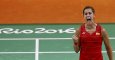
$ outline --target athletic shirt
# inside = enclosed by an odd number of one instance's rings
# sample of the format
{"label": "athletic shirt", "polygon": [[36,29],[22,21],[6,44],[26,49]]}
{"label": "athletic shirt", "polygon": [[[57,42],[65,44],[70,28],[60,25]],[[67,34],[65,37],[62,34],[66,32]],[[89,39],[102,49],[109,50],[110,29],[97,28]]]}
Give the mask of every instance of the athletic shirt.
{"label": "athletic shirt", "polygon": [[101,54],[102,48],[102,40],[101,27],[99,24],[97,24],[96,29],[96,31],[91,34],[87,32],[85,28],[85,24],[83,24],[80,29],[80,60],[103,60],[102,53]]}

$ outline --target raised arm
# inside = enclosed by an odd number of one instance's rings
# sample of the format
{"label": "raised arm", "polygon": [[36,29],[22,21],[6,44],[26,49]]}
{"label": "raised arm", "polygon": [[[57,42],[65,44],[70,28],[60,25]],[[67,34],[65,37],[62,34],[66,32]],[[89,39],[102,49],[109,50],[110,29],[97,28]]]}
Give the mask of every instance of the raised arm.
{"label": "raised arm", "polygon": [[74,43],[73,47],[74,47],[75,52],[78,53],[80,49],[80,44],[79,39],[80,29],[77,29],[75,33],[72,38]]}

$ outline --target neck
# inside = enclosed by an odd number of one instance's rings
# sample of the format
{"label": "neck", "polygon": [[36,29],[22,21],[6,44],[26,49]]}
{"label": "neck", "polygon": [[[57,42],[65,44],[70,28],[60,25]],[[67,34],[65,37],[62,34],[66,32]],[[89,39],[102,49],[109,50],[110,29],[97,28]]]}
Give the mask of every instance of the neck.
{"label": "neck", "polygon": [[86,26],[87,29],[92,29],[96,27],[96,23],[92,22],[88,21],[90,22],[87,22],[85,26]]}
{"label": "neck", "polygon": [[93,26],[87,26],[86,24],[86,28],[89,29],[93,29],[95,27]]}

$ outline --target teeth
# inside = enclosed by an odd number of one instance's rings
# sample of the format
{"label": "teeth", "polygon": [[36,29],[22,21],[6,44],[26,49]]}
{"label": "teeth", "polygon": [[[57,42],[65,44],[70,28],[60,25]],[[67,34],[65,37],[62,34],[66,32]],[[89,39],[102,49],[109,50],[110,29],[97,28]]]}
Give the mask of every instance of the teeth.
{"label": "teeth", "polygon": [[88,17],[85,18],[90,19],[92,18],[88,16]]}
{"label": "teeth", "polygon": [[91,20],[91,17],[87,16],[89,17],[86,17],[87,21]]}

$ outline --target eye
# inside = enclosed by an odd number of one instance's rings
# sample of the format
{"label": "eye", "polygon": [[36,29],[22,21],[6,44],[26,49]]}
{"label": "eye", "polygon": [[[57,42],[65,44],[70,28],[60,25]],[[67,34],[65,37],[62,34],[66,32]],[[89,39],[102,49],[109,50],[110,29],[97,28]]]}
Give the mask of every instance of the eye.
{"label": "eye", "polygon": [[88,13],[85,13],[86,16]]}
{"label": "eye", "polygon": [[89,15],[93,13],[89,12]]}
{"label": "eye", "polygon": [[91,15],[93,13],[91,12],[87,12],[89,13],[84,13],[84,15],[88,15],[87,14]]}

